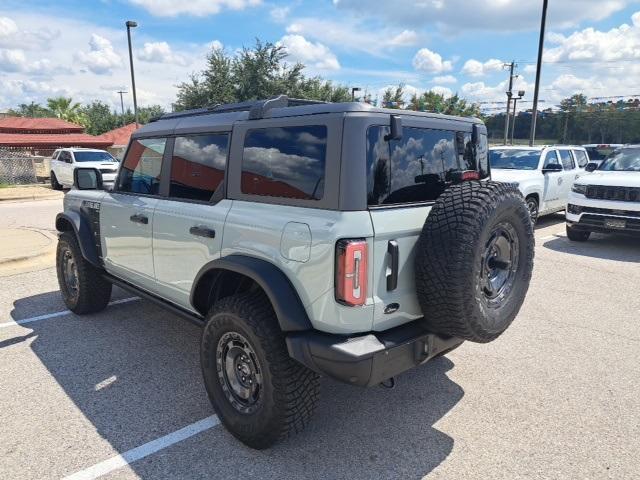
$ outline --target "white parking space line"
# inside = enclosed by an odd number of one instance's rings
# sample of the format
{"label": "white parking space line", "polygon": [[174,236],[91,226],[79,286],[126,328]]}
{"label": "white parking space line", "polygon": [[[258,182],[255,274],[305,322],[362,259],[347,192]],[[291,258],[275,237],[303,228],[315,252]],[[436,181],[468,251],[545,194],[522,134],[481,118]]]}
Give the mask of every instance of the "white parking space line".
{"label": "white parking space line", "polygon": [[80,471],[66,477],[62,480],[92,480],[125,466],[193,436],[219,425],[219,419],[215,414],[176,431],[137,447]]}
{"label": "white parking space line", "polygon": [[[19,326],[25,324],[72,314],[71,310],[66,310],[58,312],[32,317],[25,319],[10,322],[0,323],[0,328]],[[134,301],[139,300],[139,297],[131,297],[128,298],[117,300],[109,303],[108,306],[111,306],[130,302]]]}

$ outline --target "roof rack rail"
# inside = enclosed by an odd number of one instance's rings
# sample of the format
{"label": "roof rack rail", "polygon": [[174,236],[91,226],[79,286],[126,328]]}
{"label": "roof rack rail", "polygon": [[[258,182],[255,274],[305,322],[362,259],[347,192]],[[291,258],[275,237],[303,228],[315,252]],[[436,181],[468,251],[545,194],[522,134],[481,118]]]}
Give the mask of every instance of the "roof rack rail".
{"label": "roof rack rail", "polygon": [[264,118],[265,114],[273,108],[281,108],[317,104],[325,104],[330,102],[300,99],[291,99],[285,94],[265,100],[250,101],[227,104],[218,104],[211,106],[202,108],[164,114],[160,117],[151,121],[159,120],[172,119],[211,114],[245,111],[249,111],[249,119],[252,120]]}

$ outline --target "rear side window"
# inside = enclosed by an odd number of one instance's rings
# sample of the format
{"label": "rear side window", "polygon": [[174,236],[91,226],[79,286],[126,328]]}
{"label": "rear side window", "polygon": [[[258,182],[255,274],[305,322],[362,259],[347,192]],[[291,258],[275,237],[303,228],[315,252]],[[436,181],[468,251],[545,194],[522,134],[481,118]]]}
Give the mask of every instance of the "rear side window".
{"label": "rear side window", "polygon": [[561,165],[560,162],[559,158],[557,154],[557,151],[553,150],[547,152],[544,163],[543,168],[546,168],[551,165]]}
{"label": "rear side window", "polygon": [[209,201],[216,190],[223,182],[228,148],[228,134],[208,134],[177,137],[175,141],[171,165],[170,190],[169,197],[201,201]]}
{"label": "rear side window", "polygon": [[152,138],[150,139],[139,139],[133,140],[121,167],[121,171],[118,186],[118,191],[152,195],[157,195],[159,191],[161,167],[166,144],[166,138]]}
{"label": "rear side window", "polygon": [[579,150],[573,150],[573,153],[577,162],[577,163],[580,168],[584,168],[589,162],[589,159],[585,151]]}
{"label": "rear side window", "polygon": [[575,168],[575,164],[572,156],[570,151],[568,150],[560,150],[558,151],[561,161],[564,170],[572,170]]}
{"label": "rear side window", "polygon": [[415,203],[435,200],[442,194],[451,178],[451,174],[461,169],[456,148],[456,137],[454,132],[450,131],[410,128],[403,128],[403,138],[398,141],[385,141],[384,137],[388,132],[388,127],[377,126],[368,128],[367,137],[367,160],[368,202],[369,206]]}
{"label": "rear side window", "polygon": [[274,127],[250,130],[246,133],[243,153],[241,191],[246,194],[309,200],[319,200],[323,198],[327,142],[327,128],[323,126],[299,126],[297,127]]}

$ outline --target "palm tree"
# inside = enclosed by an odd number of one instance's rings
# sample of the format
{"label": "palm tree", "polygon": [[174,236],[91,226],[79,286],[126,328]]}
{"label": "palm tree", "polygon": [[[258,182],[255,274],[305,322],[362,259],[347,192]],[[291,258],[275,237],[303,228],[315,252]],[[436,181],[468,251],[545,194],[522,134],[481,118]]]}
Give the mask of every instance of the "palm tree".
{"label": "palm tree", "polygon": [[74,123],[85,126],[88,126],[88,118],[81,109],[80,103],[76,102],[74,103],[71,97],[68,98],[61,96],[59,97],[51,98],[47,99],[47,105],[50,111],[58,118]]}

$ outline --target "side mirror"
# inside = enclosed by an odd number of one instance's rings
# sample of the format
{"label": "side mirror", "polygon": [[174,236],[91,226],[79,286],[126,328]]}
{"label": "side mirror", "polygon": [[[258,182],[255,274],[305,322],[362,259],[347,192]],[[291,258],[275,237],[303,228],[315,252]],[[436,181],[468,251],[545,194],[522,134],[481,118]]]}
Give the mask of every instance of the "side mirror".
{"label": "side mirror", "polygon": [[543,168],[542,173],[548,173],[559,172],[563,170],[562,166],[559,164],[549,164]]}
{"label": "side mirror", "polygon": [[402,139],[403,133],[402,121],[401,117],[396,115],[392,115],[390,123],[390,133],[384,137],[385,141],[394,140],[398,140]]}
{"label": "side mirror", "polygon": [[102,190],[103,188],[102,176],[99,170],[95,168],[76,168],[74,171],[74,188],[81,190]]}
{"label": "side mirror", "polygon": [[591,172],[595,171],[598,167],[599,166],[595,163],[590,163],[585,167],[585,171],[587,172]]}

